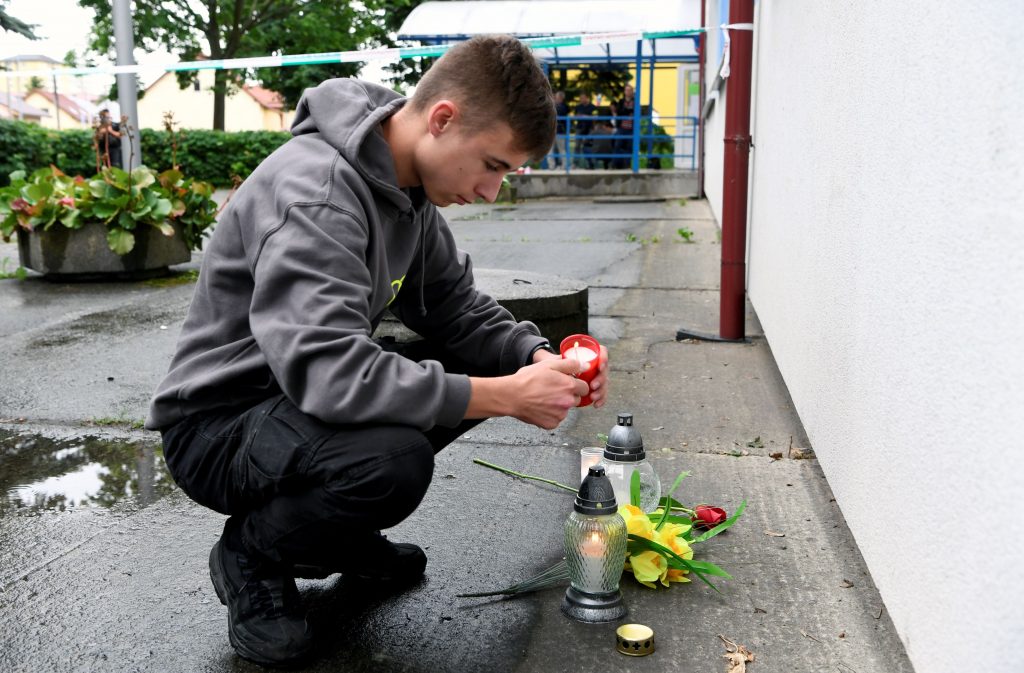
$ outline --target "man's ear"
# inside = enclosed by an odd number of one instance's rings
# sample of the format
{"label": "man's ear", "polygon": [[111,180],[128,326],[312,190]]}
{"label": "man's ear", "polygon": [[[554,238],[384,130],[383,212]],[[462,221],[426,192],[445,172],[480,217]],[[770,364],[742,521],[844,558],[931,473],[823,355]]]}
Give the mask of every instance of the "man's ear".
{"label": "man's ear", "polygon": [[460,113],[459,107],[455,102],[448,99],[443,99],[436,102],[429,108],[427,121],[429,133],[436,137],[449,130],[459,121]]}

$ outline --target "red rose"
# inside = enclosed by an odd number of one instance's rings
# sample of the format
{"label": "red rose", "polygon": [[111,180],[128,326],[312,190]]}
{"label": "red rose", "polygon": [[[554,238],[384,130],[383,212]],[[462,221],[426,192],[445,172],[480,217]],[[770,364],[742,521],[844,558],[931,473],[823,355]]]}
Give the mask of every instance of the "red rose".
{"label": "red rose", "polygon": [[58,201],[62,205],[73,208],[75,207],[75,202],[73,196],[65,196]]}
{"label": "red rose", "polygon": [[728,518],[726,511],[722,508],[704,505],[698,505],[695,509],[695,513],[692,522],[697,529],[704,530],[709,530],[723,522]]}

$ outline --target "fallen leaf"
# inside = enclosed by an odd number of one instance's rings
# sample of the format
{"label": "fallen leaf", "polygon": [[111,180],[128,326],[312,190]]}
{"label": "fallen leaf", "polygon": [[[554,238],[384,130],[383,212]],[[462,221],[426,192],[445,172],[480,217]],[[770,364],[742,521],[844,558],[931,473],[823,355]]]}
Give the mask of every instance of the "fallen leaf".
{"label": "fallen leaf", "polygon": [[783,455],[781,452],[774,452],[769,454],[769,457],[773,460],[781,460]]}
{"label": "fallen leaf", "polygon": [[845,631],[844,631],[840,633],[838,637],[841,639],[845,639],[846,637]]}
{"label": "fallen leaf", "polygon": [[755,655],[748,650],[745,646],[737,644],[730,640],[719,634],[718,637],[722,640],[726,647],[726,653],[722,656],[729,662],[729,667],[726,673],[746,673],[746,663],[755,661]]}
{"label": "fallen leaf", "polygon": [[840,585],[841,588],[852,588],[855,584],[846,579],[843,579],[842,583]]}
{"label": "fallen leaf", "polygon": [[754,614],[758,614],[759,613],[763,614],[767,614],[767,611],[765,609],[754,606]]}
{"label": "fallen leaf", "polygon": [[746,443],[746,446],[752,448],[763,448],[764,445],[759,435],[752,440]]}
{"label": "fallen leaf", "polygon": [[814,459],[816,456],[813,450],[809,448],[791,447],[789,450],[789,457],[796,460],[805,459]]}
{"label": "fallen leaf", "polygon": [[765,535],[773,537],[785,537],[785,533],[770,530],[766,530],[764,531]]}

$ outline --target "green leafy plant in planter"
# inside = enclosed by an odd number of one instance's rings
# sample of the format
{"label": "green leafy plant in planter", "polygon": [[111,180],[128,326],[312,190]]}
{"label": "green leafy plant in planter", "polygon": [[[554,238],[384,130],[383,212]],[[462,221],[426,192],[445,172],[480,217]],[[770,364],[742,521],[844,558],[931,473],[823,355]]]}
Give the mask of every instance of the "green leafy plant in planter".
{"label": "green leafy plant in planter", "polygon": [[154,227],[166,236],[175,235],[174,224],[179,224],[184,241],[190,250],[201,250],[203,233],[215,220],[218,205],[212,200],[213,185],[184,177],[180,171],[172,169],[159,174],[144,166],[128,172],[116,167],[104,168],[92,178],[70,177],[52,165],[27,175],[22,170],[10,173],[10,186],[0,188],[0,233],[7,242],[19,228],[30,232],[58,225],[74,230],[90,222],[101,222],[107,227],[107,241],[111,251],[123,256],[135,247],[135,234],[143,227]]}

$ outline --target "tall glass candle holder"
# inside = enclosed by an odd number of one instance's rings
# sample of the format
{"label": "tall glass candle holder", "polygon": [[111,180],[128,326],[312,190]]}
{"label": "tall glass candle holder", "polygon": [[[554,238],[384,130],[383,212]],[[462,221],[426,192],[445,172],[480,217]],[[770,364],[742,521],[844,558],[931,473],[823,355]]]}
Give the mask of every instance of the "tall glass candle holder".
{"label": "tall glass candle holder", "polygon": [[623,618],[628,611],[622,599],[619,584],[624,566],[627,543],[627,534],[624,520],[618,514],[614,493],[602,465],[589,468],[588,476],[581,485],[574,503],[574,509],[565,523],[564,536],[565,552],[570,580],[561,608],[564,614],[579,621],[596,623],[614,621]]}
{"label": "tall glass candle holder", "polygon": [[642,439],[639,432],[633,425],[633,415],[629,413],[619,413],[617,423],[609,433],[603,457],[603,463],[617,499],[620,503],[629,504],[632,477],[635,471],[640,474],[640,506],[643,511],[649,513],[657,509],[661,495],[660,481],[652,465],[647,461]]}

